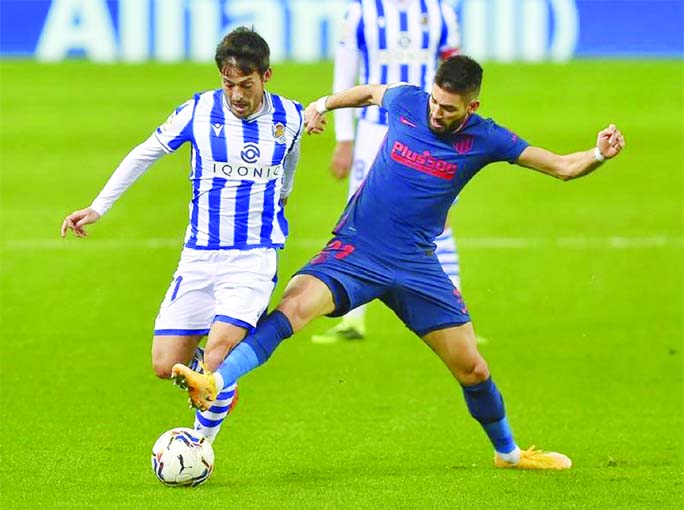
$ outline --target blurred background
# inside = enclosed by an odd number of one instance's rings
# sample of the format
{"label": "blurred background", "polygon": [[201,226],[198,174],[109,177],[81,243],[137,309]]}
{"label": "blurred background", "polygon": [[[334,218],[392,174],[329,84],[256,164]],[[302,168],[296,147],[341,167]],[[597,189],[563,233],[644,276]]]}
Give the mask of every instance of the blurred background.
{"label": "blurred background", "polygon": [[[314,62],[332,57],[345,8],[345,0],[1,0],[0,52],[3,57],[21,57],[53,62],[75,57],[101,62],[183,61],[207,62],[212,60],[216,43],[222,35],[239,25],[254,26],[270,44],[274,61]],[[681,58],[683,6],[681,0],[453,0],[462,26],[464,52],[479,60],[514,61],[565,61],[579,57],[662,57]]]}
{"label": "blurred background", "polygon": [[[565,183],[507,164],[492,165],[467,185],[449,219],[459,247],[464,295],[478,332],[490,341],[481,348],[506,399],[507,409],[520,444],[565,452],[574,459],[573,470],[564,474],[495,472],[488,443],[465,409],[459,390],[435,356],[382,305],[369,307],[366,341],[321,346],[309,339],[334,323],[321,318],[283,344],[267,365],[241,380],[241,402],[215,443],[217,471],[200,490],[174,492],[157,483],[149,467],[149,448],[164,430],[193,423],[183,394],[152,375],[150,351],[153,321],[178,260],[191,196],[187,146],[156,163],[90,231],[89,239],[58,238],[63,216],[90,203],[127,152],[142,141],[193,93],[220,86],[213,58],[216,42],[236,25],[253,25],[271,45],[274,73],[267,89],[307,104],[332,89],[334,52],[346,2],[335,0],[0,0],[0,493],[2,508],[169,508],[219,505],[234,508],[571,508],[680,509],[684,503],[684,337],[684,2],[677,0],[455,0],[461,28],[463,52],[483,61],[485,73],[480,114],[497,120],[533,144],[564,153],[592,148],[598,131],[613,121],[625,132],[626,149],[588,178]],[[287,208],[291,236],[280,257],[278,297],[290,276],[324,246],[347,197],[347,183],[334,180],[327,171],[335,140],[331,129],[319,137],[305,137],[294,191]]]}

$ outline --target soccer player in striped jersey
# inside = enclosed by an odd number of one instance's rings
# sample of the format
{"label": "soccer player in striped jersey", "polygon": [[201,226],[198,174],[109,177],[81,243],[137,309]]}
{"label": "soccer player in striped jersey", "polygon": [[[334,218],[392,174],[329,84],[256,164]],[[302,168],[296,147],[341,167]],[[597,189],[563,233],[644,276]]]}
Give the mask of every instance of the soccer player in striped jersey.
{"label": "soccer player in striped jersey", "polygon": [[[356,84],[407,82],[429,91],[439,61],[458,53],[460,42],[459,25],[453,8],[446,0],[352,0],[348,6],[342,28],[342,35],[335,53],[334,92],[344,90]],[[331,172],[336,179],[349,178],[348,198],[352,197],[366,176],[387,132],[387,111],[382,107],[370,106],[358,111],[358,120],[354,128],[354,110],[344,109],[334,111],[336,143],[330,166]],[[312,336],[312,342],[329,343],[344,339],[357,340],[365,337],[365,305],[350,311],[338,324],[324,332]],[[436,239],[436,254],[444,270],[457,288],[461,287],[459,258],[452,230],[446,223],[444,230]]]}
{"label": "soccer player in striped jersey", "polygon": [[[66,216],[61,231],[63,238],[70,229],[78,237],[87,236],[85,225],[96,222],[133,183],[145,171],[163,155],[172,153],[185,143],[191,143],[190,181],[192,188],[188,225],[181,258],[155,322],[152,355],[153,370],[160,378],[169,378],[176,362],[214,371],[233,347],[255,328],[261,315],[266,309],[277,279],[277,249],[282,248],[288,233],[288,224],[284,214],[284,203],[292,189],[303,127],[302,108],[299,103],[268,92],[263,88],[271,77],[270,50],[265,40],[253,30],[241,27],[226,35],[217,48],[215,58],[221,81],[221,88],[196,94],[178,107],[150,137],[127,155],[90,206]],[[237,385],[233,382],[223,388],[212,408],[196,414],[195,427],[213,440],[223,420],[237,400]],[[197,345],[204,336],[208,336],[204,353]]]}
{"label": "soccer player in striped jersey", "polygon": [[323,114],[337,108],[382,105],[388,111],[389,125],[387,136],[362,187],[352,198],[333,231],[334,237],[327,246],[292,278],[275,310],[266,316],[254,332],[231,351],[214,374],[201,374],[179,364],[172,369],[186,380],[193,405],[207,409],[223,387],[265,362],[281,342],[321,315],[338,316],[359,305],[378,298],[438,355],[461,388],[470,414],[481,425],[494,450],[494,465],[499,468],[557,470],[571,468],[571,460],[563,454],[533,449],[521,450],[516,444],[501,395],[490,375],[488,364],[478,350],[473,325],[463,298],[440,266],[434,251],[434,239],[439,235],[454,198],[478,172],[492,162],[505,161],[563,180],[583,177],[598,169],[604,161],[618,156],[625,145],[623,135],[613,124],[598,133],[594,148],[563,155],[531,145],[511,131],[475,113],[480,104],[478,97],[482,81],[482,69],[476,61],[461,55],[445,60],[439,67],[430,93],[409,84],[361,85],[320,99],[305,109],[306,132],[319,133],[324,129]]}

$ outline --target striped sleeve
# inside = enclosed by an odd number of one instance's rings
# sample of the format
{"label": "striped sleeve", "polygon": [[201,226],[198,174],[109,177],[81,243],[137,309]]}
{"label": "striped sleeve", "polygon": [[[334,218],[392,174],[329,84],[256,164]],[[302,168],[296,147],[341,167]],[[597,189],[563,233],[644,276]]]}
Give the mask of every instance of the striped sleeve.
{"label": "striped sleeve", "polygon": [[155,136],[164,148],[167,153],[175,152],[183,143],[191,140],[192,136],[192,119],[194,114],[195,106],[199,97],[198,93],[194,98],[187,101],[178,107],[167,119],[164,123],[156,129]]}

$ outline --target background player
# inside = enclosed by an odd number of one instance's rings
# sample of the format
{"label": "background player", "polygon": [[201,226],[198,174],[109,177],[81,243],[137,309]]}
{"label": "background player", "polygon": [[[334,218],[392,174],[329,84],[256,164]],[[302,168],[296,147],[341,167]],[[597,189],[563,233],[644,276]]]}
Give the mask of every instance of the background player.
{"label": "background player", "polygon": [[[77,237],[86,237],[85,225],[96,222],[140,175],[165,154],[174,152],[186,142],[191,144],[191,166],[192,199],[189,206],[190,217],[180,261],[156,319],[152,351],[152,365],[157,376],[169,379],[173,364],[191,362],[197,368],[202,361],[198,345],[203,336],[208,335],[204,360],[209,371],[215,370],[231,348],[253,329],[267,306],[276,282],[277,249],[283,246],[288,230],[282,203],[292,189],[295,168],[299,157],[299,144],[302,127],[302,108],[298,103],[265,91],[264,86],[271,76],[270,50],[265,40],[252,30],[241,26],[226,36],[217,47],[215,58],[222,84],[220,89],[199,93],[176,109],[162,126],[126,156],[90,207],[73,212],[62,222],[62,237],[71,229]],[[196,415],[195,427],[213,441],[223,420],[237,400],[237,385],[230,383],[223,388],[212,408]]]}
{"label": "background player", "polygon": [[232,381],[266,361],[279,343],[320,315],[337,315],[378,297],[440,357],[462,388],[470,414],[480,423],[494,448],[496,467],[527,469],[568,469],[572,464],[568,457],[559,453],[519,449],[514,440],[501,396],[490,375],[488,365],[478,351],[473,327],[462,297],[440,267],[432,249],[453,199],[475,174],[492,161],[507,161],[565,180],[581,177],[597,169],[605,159],[616,157],[624,146],[623,136],[613,124],[598,133],[595,148],[562,156],[529,144],[510,131],[476,114],[482,77],[481,65],[466,56],[454,56],[441,64],[430,95],[413,86],[364,85],[321,98],[306,109],[307,132],[318,133],[324,129],[323,115],[327,110],[372,104],[386,107],[389,117],[389,133],[366,181],[348,205],[334,231],[335,239],[291,280],[278,307],[264,319],[256,331],[233,350],[214,374],[200,374],[178,364],[172,369],[188,383],[191,402],[201,408],[209,407],[224,381]]}
{"label": "background player", "polygon": [[[351,87],[356,84],[407,82],[429,91],[439,61],[459,53],[460,35],[456,14],[452,6],[444,0],[354,0],[348,6],[342,28],[342,36],[335,53],[334,78],[333,90],[337,92]],[[358,121],[354,129],[354,109],[341,109],[334,112],[336,144],[330,166],[331,173],[339,180],[349,176],[348,199],[354,194],[367,174],[387,132],[387,114],[383,107],[370,106],[358,112]],[[350,311],[339,324],[320,334],[312,335],[312,341],[319,343],[329,343],[344,339],[351,340],[362,339],[365,335],[365,305]],[[444,230],[436,239],[436,254],[444,270],[456,287],[460,289],[460,263],[452,230],[446,223]]]}

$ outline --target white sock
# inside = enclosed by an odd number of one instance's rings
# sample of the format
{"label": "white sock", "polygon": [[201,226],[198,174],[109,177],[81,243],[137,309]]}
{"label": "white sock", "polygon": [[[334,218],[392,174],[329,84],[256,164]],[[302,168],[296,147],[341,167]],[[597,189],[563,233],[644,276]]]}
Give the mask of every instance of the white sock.
{"label": "white sock", "polygon": [[457,289],[461,290],[460,269],[460,262],[455,241],[451,227],[447,227],[435,240],[436,248],[435,253],[444,271],[449,277]]}
{"label": "white sock", "polygon": [[496,452],[497,456],[503,460],[509,463],[513,464],[517,464],[520,460],[520,448],[516,445],[515,449],[509,453]]}
{"label": "white sock", "polygon": [[218,389],[219,393],[223,391],[224,387],[224,382],[222,377],[220,373],[218,372],[214,372],[213,375],[215,380],[216,386],[217,390]]}

